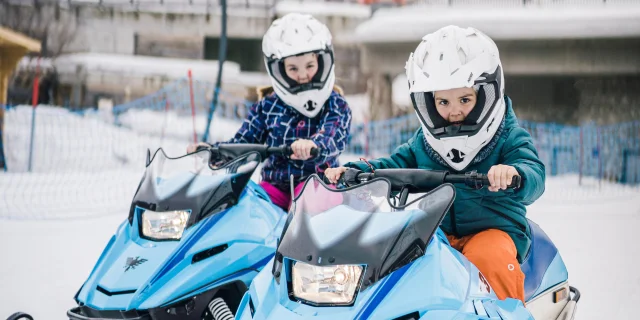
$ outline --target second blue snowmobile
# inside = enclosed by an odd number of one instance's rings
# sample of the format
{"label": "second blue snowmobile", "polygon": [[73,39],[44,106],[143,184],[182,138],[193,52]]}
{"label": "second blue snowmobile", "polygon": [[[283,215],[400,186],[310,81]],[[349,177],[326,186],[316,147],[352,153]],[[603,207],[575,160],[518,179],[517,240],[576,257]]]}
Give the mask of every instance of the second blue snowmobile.
{"label": "second blue snowmobile", "polygon": [[[525,280],[526,307],[517,299],[499,300],[484,276],[462,253],[452,248],[439,226],[456,195],[453,183],[465,188],[481,188],[489,183],[486,175],[471,172],[462,174],[416,169],[378,169],[373,173],[365,173],[349,168],[342,179],[349,187],[337,190],[329,188],[316,174],[308,178],[302,191],[295,200],[282,233],[275,256],[256,277],[241,302],[236,319],[386,319],[390,320],[481,319],[573,319],[580,295],[576,288],[569,286],[567,269],[556,247],[538,225],[531,221],[532,245],[522,264]],[[511,186],[517,188],[520,182],[515,179]]]}

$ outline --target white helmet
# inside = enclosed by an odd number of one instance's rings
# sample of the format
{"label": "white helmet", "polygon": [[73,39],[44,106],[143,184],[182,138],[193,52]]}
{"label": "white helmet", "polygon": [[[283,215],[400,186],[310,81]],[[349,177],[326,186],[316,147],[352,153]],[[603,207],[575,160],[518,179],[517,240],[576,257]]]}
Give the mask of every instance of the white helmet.
{"label": "white helmet", "polygon": [[[415,110],[422,124],[424,134],[428,143],[445,161],[450,167],[461,172],[470,164],[481,149],[493,138],[505,115],[504,88],[504,78],[497,45],[487,36],[474,28],[462,28],[455,26],[447,26],[422,38],[422,41],[410,56],[405,66],[411,98]],[[454,89],[464,87],[475,88],[478,94],[476,105],[461,124],[455,125],[442,118],[437,111],[434,100],[434,91]]]}
{"label": "white helmet", "polygon": [[[320,111],[332,92],[335,81],[334,62],[331,34],[326,26],[308,14],[290,13],[274,21],[263,38],[262,49],[265,56],[265,62],[274,90],[278,97],[304,115],[311,118],[315,117]],[[309,83],[300,84],[286,75],[284,64],[284,58],[303,54],[311,52],[316,53],[318,57],[318,71]]]}

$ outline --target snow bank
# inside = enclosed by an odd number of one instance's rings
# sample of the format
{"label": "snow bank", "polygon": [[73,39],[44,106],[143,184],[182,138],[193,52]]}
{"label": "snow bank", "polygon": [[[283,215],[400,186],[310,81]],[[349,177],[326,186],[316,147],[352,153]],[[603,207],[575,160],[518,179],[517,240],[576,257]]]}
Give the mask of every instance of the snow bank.
{"label": "snow bank", "polygon": [[133,196],[142,176],[143,169],[136,170],[131,168],[104,170],[97,167],[95,172],[69,172],[61,173],[57,172],[41,173],[0,173],[0,220],[55,220],[84,219],[116,214],[124,218],[128,213]]}
{"label": "snow bank", "polygon": [[[4,141],[6,162],[9,172],[0,172],[0,219],[51,219],[88,218],[126,211],[144,169],[147,149],[154,151],[161,146],[169,156],[184,155],[187,145],[193,141],[193,120],[191,116],[179,115],[177,111],[161,112],[146,110],[130,110],[119,116],[120,126],[115,126],[110,118],[99,112],[88,112],[83,115],[70,112],[66,109],[50,106],[37,106],[36,111],[35,132],[32,162],[32,172],[28,173],[30,134],[32,110],[31,106],[21,106],[8,110],[5,114]],[[211,127],[208,141],[225,141],[233,137],[241,125],[241,121],[215,117]],[[205,114],[198,114],[195,123],[198,137],[202,136],[207,122]],[[343,162],[357,160],[357,156],[348,156]],[[253,178],[258,181],[260,167]]]}
{"label": "snow bank", "polygon": [[[141,134],[145,134],[189,142],[193,141],[194,121],[191,115],[182,114],[177,111],[162,112],[147,110],[140,110],[132,109],[119,116],[118,120],[123,126]],[[215,116],[211,126],[208,141],[225,141],[231,139],[240,127],[243,121],[239,120],[232,120]],[[195,118],[195,130],[199,139],[203,135],[206,128],[207,120],[207,115],[203,114],[197,114]]]}
{"label": "snow bank", "polygon": [[[186,141],[163,139],[159,136],[142,135],[128,128],[118,128],[96,116],[83,116],[58,107],[40,106],[36,109],[35,132],[33,143],[32,172],[91,172],[125,168],[143,168],[147,147],[153,150],[162,146],[170,155],[184,153]],[[28,168],[29,151],[31,135],[32,108],[28,106],[19,106],[5,112],[4,139],[5,158],[10,172],[26,172]]]}
{"label": "snow bank", "polygon": [[[144,110],[130,110],[122,114],[119,119],[123,127],[116,127],[107,119],[100,117],[98,113],[76,114],[62,108],[49,106],[40,106],[36,108],[35,132],[32,165],[32,172],[90,172],[117,169],[125,167],[143,168],[147,148],[154,150],[162,146],[170,156],[184,154],[186,145],[193,141],[193,121],[191,116],[179,116],[175,111],[163,112]],[[32,110],[31,106],[19,106],[8,110],[5,114],[4,143],[7,166],[11,172],[26,172],[28,168],[29,149],[31,133]],[[218,117],[214,119],[210,132],[210,141],[220,141],[230,139],[240,126],[241,121],[232,121]],[[202,136],[207,122],[205,115],[198,115],[195,122],[198,138]]]}
{"label": "snow bank", "polygon": [[[193,79],[214,81],[218,71],[218,61],[143,56],[116,54],[94,53],[74,53],[62,55],[53,60],[53,64],[59,73],[68,74],[75,74],[78,66],[84,67],[87,74],[115,74],[130,75],[142,78],[146,76],[151,76],[162,75],[172,79],[181,79],[186,77],[189,69],[193,71]],[[223,79],[236,79],[240,74],[240,67],[238,63],[229,61],[225,61],[223,68]]]}

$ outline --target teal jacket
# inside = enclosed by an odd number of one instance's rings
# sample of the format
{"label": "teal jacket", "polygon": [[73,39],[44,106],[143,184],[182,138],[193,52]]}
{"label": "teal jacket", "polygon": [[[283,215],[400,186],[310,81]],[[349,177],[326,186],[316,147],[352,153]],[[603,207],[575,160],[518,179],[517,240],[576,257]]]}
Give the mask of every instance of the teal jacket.
{"label": "teal jacket", "polygon": [[[474,234],[487,229],[498,229],[508,233],[513,240],[518,253],[518,259],[521,263],[530,248],[531,236],[526,216],[526,207],[539,198],[545,190],[545,167],[539,158],[530,134],[519,125],[509,98],[505,96],[506,104],[506,114],[501,132],[481,152],[488,151],[486,157],[479,162],[470,164],[465,171],[475,170],[480,173],[487,173],[492,166],[500,164],[514,166],[522,178],[521,188],[515,191],[511,190],[491,192],[485,188],[477,190],[464,186],[456,185],[456,199],[440,226],[446,233],[459,237]],[[418,129],[414,136],[407,142],[395,149],[391,156],[369,161],[374,169],[397,168],[415,168],[456,172],[435,159],[434,152],[426,143],[422,129]],[[361,161],[344,164],[347,167],[356,168],[366,172],[370,170],[367,164]]]}

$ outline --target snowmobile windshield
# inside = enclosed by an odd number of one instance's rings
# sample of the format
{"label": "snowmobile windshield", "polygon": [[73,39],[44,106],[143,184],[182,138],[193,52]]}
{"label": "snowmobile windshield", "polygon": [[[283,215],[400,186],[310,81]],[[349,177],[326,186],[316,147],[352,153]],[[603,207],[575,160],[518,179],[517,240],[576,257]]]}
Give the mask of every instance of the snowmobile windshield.
{"label": "snowmobile windshield", "polygon": [[136,207],[157,212],[164,212],[180,210],[190,212],[187,227],[210,215],[224,210],[236,204],[241,194],[261,160],[260,154],[256,152],[249,153],[238,157],[219,167],[213,168],[211,164],[211,153],[207,149],[179,157],[168,157],[162,149],[158,149],[149,159],[144,175],[133,201],[130,214],[131,219]]}
{"label": "snowmobile windshield", "polygon": [[[304,188],[294,202],[295,207],[282,234],[277,257],[283,264],[284,258],[317,266],[348,265],[362,265],[364,269],[362,286],[367,286],[422,255],[429,240],[436,230],[454,198],[454,188],[449,184],[443,185],[428,193],[422,194],[410,203],[402,207],[395,207],[390,204],[389,197],[391,186],[388,180],[379,178],[349,188],[336,190],[326,186],[315,174],[306,181]],[[281,267],[281,265],[274,265],[274,272]]]}

